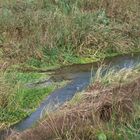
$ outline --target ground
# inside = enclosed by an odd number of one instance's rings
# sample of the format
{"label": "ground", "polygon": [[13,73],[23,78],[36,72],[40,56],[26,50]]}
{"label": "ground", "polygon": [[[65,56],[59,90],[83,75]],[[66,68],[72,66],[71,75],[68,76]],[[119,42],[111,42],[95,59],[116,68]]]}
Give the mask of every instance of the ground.
{"label": "ground", "polygon": [[[132,54],[135,52],[140,52],[140,25],[139,27],[140,19],[140,0],[87,0],[88,1],[82,0],[31,0],[1,0],[0,5],[0,129],[2,129],[21,120],[35,110],[43,99],[55,89],[57,88],[57,84],[43,89],[27,89],[24,85],[29,82],[35,82],[37,79],[48,78],[50,75],[37,73],[50,69],[71,64],[79,64],[99,61],[108,57],[112,57],[121,54]],[[104,87],[109,81],[113,82],[111,77],[107,82],[105,78],[101,80]],[[129,78],[125,81],[129,82]],[[33,103],[29,102],[33,99]]]}

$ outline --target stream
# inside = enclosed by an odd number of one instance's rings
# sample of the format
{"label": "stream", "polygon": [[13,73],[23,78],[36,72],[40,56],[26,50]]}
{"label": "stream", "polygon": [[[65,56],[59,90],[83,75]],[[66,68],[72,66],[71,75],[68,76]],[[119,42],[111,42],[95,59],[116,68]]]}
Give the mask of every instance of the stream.
{"label": "stream", "polygon": [[[29,88],[32,86],[40,85],[45,86],[52,83],[53,82],[58,82],[64,80],[70,80],[70,82],[68,82],[68,84],[61,88],[57,89],[52,93],[44,99],[38,108],[28,117],[23,120],[17,124],[11,127],[13,129],[17,131],[23,131],[26,129],[33,127],[44,115],[46,111],[54,111],[67,101],[71,100],[73,96],[77,93],[82,91],[87,88],[91,81],[91,78],[95,76],[97,69],[103,64],[107,66],[101,71],[102,75],[106,74],[108,70],[113,69],[117,72],[118,71],[122,69],[131,69],[133,68],[140,63],[140,54],[136,54],[134,55],[122,55],[111,58],[105,59],[104,61],[100,62],[85,64],[76,64],[68,66],[67,66],[54,70],[54,72],[49,80],[46,80],[35,83],[32,83],[28,84]],[[8,130],[0,133],[0,140],[4,139],[2,138],[4,134],[10,133],[11,128],[8,132]]]}

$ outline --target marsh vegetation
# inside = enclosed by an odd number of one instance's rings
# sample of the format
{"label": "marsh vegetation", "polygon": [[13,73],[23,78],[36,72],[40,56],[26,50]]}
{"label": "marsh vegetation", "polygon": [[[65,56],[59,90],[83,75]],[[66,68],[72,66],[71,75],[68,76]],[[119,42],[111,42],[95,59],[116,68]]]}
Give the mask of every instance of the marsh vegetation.
{"label": "marsh vegetation", "polygon": [[[32,113],[40,104],[42,100],[57,88],[63,86],[64,83],[56,83],[47,87],[39,88],[26,88],[26,83],[38,81],[38,79],[42,79],[49,78],[49,74],[37,73],[37,71],[46,70],[72,64],[80,64],[99,61],[108,57],[112,57],[121,54],[133,54],[140,51],[140,0],[23,0],[0,0],[0,130],[18,122]],[[62,131],[55,129],[56,138],[72,140],[71,139],[79,140],[82,139],[92,139],[103,140],[112,139],[116,140],[135,139],[139,139],[140,135],[139,128],[140,124],[139,119],[140,118],[139,111],[140,107],[137,100],[132,98],[129,100],[124,97],[124,106],[127,106],[132,115],[132,119],[125,122],[120,121],[119,125],[116,125],[114,118],[109,121],[95,127],[94,126],[89,118],[89,113],[85,114],[86,118],[84,123],[88,125],[82,126],[81,120],[78,116],[75,121],[80,122],[81,126],[78,127],[79,123],[74,126],[73,132],[68,121],[66,123],[66,129]],[[139,77],[139,70],[138,69],[127,71],[123,70],[114,75],[114,70],[104,77],[100,77],[100,69],[97,71],[96,80],[91,89],[98,83],[97,87],[112,88],[123,83],[128,87],[135,82],[136,77]],[[41,124],[50,122],[48,117],[44,123],[44,121],[39,125],[39,129],[29,130],[32,133],[42,130]],[[42,140],[46,138],[45,132],[49,128],[45,128],[41,137],[34,135],[37,138]],[[92,98],[90,95],[86,106],[85,102],[81,103],[88,108]],[[31,139],[26,134],[18,138],[20,139]],[[59,114],[61,119],[61,113],[65,114],[65,110],[62,109]],[[128,101],[133,102],[132,106],[127,105]],[[125,94],[130,92],[135,86],[130,90],[125,92]],[[74,114],[69,109],[67,113]],[[138,90],[140,85],[135,85]],[[75,105],[71,108],[78,109]],[[119,90],[115,90],[116,94],[120,91]],[[102,90],[103,89],[99,89],[99,95]],[[130,126],[128,127],[124,124],[126,123]],[[69,120],[73,120],[68,116]],[[53,130],[50,134],[54,134]],[[139,94],[137,90],[136,95]],[[115,106],[114,110],[117,111]]]}

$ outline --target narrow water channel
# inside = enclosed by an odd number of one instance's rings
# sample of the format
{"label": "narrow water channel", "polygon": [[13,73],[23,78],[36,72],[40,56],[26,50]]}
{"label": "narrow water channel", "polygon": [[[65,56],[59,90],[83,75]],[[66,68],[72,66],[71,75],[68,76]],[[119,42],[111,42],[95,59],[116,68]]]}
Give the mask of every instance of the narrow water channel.
{"label": "narrow water channel", "polygon": [[[95,63],[89,63],[91,64],[77,65],[73,65],[69,67],[69,66],[62,68],[56,71],[56,81],[59,80],[63,79],[64,80],[71,80],[71,82],[64,87],[59,89],[55,91],[48,97],[44,100],[38,109],[27,118],[15,126],[15,129],[21,131],[26,129],[30,127],[37,122],[40,118],[41,114],[43,114],[43,110],[54,110],[56,109],[65,102],[71,99],[75,94],[76,93],[81,91],[85,89],[89,84],[92,76],[94,77],[95,73],[96,75],[97,68],[97,64]],[[107,66],[105,70],[103,70],[104,73],[110,69],[115,69],[116,71],[122,69],[126,68],[126,69],[135,67],[136,65],[140,63],[140,55],[138,54],[134,55],[136,56],[120,56],[108,59],[104,62]]]}
{"label": "narrow water channel", "polygon": [[[79,65],[77,64],[69,66],[66,66],[62,68],[58,69],[54,71],[54,74],[50,80],[53,81],[70,80],[70,81],[66,86],[56,90],[45,99],[44,100],[40,105],[35,112],[34,112],[28,117],[14,126],[12,128],[16,130],[17,131],[22,131],[31,127],[41,118],[46,110],[48,111],[52,111],[56,110],[56,109],[67,101],[69,101],[76,93],[84,90],[85,89],[86,89],[90,82],[92,76],[93,78],[98,68],[101,64],[105,64],[106,66],[106,68],[102,70],[103,76],[108,70],[112,69],[116,69],[114,70],[119,71],[120,69],[124,69],[133,68],[140,63],[140,54],[135,54],[134,56],[130,55],[124,55],[111,58],[107,59],[102,62],[97,63],[83,64]],[[1,132],[1,137],[0,139],[2,139],[2,134]],[[43,82],[39,83],[42,84],[42,83]],[[47,82],[49,81],[44,81]]]}

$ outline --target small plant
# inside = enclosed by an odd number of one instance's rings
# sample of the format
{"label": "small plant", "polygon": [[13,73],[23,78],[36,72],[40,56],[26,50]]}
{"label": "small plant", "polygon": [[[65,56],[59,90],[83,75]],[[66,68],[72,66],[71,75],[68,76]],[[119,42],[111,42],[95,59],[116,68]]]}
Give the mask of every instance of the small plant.
{"label": "small plant", "polygon": [[105,134],[104,133],[100,133],[99,135],[98,133],[98,140],[107,140],[107,138]]}

